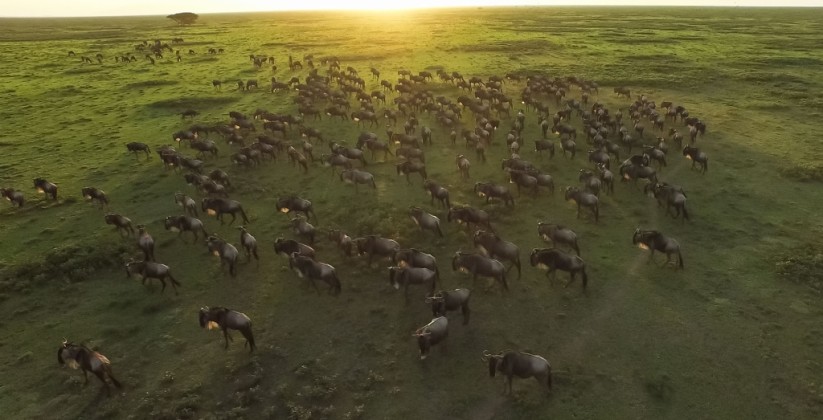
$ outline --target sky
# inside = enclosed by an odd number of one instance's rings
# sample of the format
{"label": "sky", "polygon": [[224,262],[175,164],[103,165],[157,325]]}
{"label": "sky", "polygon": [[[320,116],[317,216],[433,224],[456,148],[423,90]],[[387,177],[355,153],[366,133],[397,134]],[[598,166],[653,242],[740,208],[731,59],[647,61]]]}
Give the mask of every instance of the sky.
{"label": "sky", "polygon": [[573,5],[584,6],[588,5],[675,6],[728,6],[751,7],[823,7],[823,0],[508,0],[308,0],[96,0],[49,0],[19,1],[3,0],[0,4],[0,17],[34,17],[89,16],[152,15],[166,15],[178,12],[215,13],[258,11],[313,10],[346,9],[375,10],[390,10],[414,8],[537,5],[553,6],[562,5]]}

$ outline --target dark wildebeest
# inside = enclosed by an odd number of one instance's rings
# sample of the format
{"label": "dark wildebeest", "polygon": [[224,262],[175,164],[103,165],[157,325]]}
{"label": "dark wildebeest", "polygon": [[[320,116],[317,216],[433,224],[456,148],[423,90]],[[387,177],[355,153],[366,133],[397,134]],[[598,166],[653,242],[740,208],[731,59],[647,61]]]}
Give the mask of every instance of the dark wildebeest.
{"label": "dark wildebeest", "polygon": [[426,297],[425,302],[432,305],[431,306],[434,317],[442,316],[446,316],[448,311],[454,311],[460,309],[463,316],[463,325],[468,325],[470,316],[469,302],[471,293],[469,289],[457,289],[450,291],[439,291],[430,296]]}
{"label": "dark wildebeest", "polygon": [[337,229],[331,229],[326,232],[328,239],[336,244],[338,248],[342,251],[344,255],[349,257],[353,255],[354,247],[354,241],[349,235],[342,231]]}
{"label": "dark wildebeest", "polygon": [[368,172],[355,169],[349,170],[348,169],[341,171],[340,176],[341,181],[351,184],[355,185],[356,193],[358,190],[358,184],[370,184],[376,190],[376,184],[374,180],[374,176]]}
{"label": "dark wildebeest", "polygon": [[376,235],[368,235],[363,238],[363,241],[357,242],[358,254],[362,256],[363,255],[368,254],[368,263],[370,266],[375,256],[379,257],[392,257],[400,248],[400,244],[396,241],[388,238],[384,238]]}
{"label": "dark wildebeest", "polygon": [[57,185],[46,180],[42,178],[37,178],[33,180],[34,186],[38,193],[43,193],[48,196],[53,200],[57,200],[57,195],[58,189]]}
{"label": "dark wildebeest", "polygon": [[221,225],[224,224],[223,218],[223,214],[227,213],[231,214],[232,219],[229,223],[230,225],[236,220],[236,213],[240,213],[244,223],[250,223],[241,205],[238,201],[221,198],[203,198],[201,202],[201,207],[203,211],[212,216],[216,216],[221,223]]}
{"label": "dark wildebeest", "polygon": [[108,204],[108,200],[107,196],[104,191],[94,187],[85,187],[81,189],[81,194],[84,198],[93,201],[91,202],[97,201],[101,209]]}
{"label": "dark wildebeest", "polygon": [[581,169],[579,172],[579,181],[582,182],[585,190],[596,196],[599,196],[599,193],[602,186],[602,180],[591,171],[586,169]]}
{"label": "dark wildebeest", "polygon": [[150,149],[148,145],[144,143],[138,142],[130,142],[126,144],[127,152],[133,152],[139,161],[139,152],[143,152],[146,154],[147,160],[150,159]]}
{"label": "dark wildebeest", "polygon": [[653,256],[655,251],[666,253],[667,259],[664,265],[671,263],[671,256],[677,253],[677,267],[683,270],[684,266],[679,243],[675,239],[667,237],[655,230],[648,230],[642,231],[638,228],[634,233],[632,243],[639,246],[642,249],[650,250],[649,262],[653,261]]}
{"label": "dark wildebeest", "polygon": [[232,277],[236,276],[236,268],[237,258],[239,257],[239,253],[235,246],[221,239],[214,234],[206,239],[206,243],[209,253],[220,258],[221,264],[221,270],[227,261],[229,264],[229,272]]}
{"label": "dark wildebeest", "polygon": [[520,378],[524,378],[534,377],[541,386],[545,385],[549,394],[552,389],[552,369],[550,363],[544,358],[540,356],[524,352],[508,351],[495,355],[484,350],[481,360],[488,363],[489,374],[492,378],[498,372],[506,376],[506,381],[504,385],[504,393],[512,393],[512,380],[515,375]]}
{"label": "dark wildebeest", "polygon": [[115,225],[119,233],[122,231],[127,235],[133,235],[135,232],[130,219],[121,215],[117,214],[110,213],[104,216],[105,223],[111,225]]}
{"label": "dark wildebeest", "polygon": [[437,266],[436,258],[432,255],[418,250],[414,248],[397,250],[392,257],[392,263],[393,263],[400,267],[406,267],[406,266],[422,268],[427,268],[435,272],[435,274],[439,280],[439,270]]}
{"label": "dark wildebeest", "polygon": [[699,163],[701,167],[701,173],[707,172],[708,168],[708,157],[706,153],[701,151],[697,147],[686,146],[683,150],[683,155],[692,161],[692,168],[695,168],[695,164]]}
{"label": "dark wildebeest", "polygon": [[198,213],[196,203],[194,199],[182,193],[178,192],[174,196],[175,204],[183,208],[186,214],[197,217]]}
{"label": "dark wildebeest", "polygon": [[202,328],[214,329],[219,328],[223,331],[225,344],[223,348],[227,349],[229,341],[233,341],[227,330],[231,329],[240,331],[246,340],[244,344],[244,349],[248,344],[251,354],[256,348],[255,342],[251,328],[252,324],[250,318],[243,313],[222,307],[204,307],[199,310],[199,323]]}
{"label": "dark wildebeest", "polygon": [[650,161],[654,161],[658,163],[658,168],[661,168],[667,165],[665,153],[662,149],[660,149],[655,146],[643,145],[642,148],[644,152],[644,155],[648,156]]}
{"label": "dark wildebeest", "polygon": [[484,255],[501,261],[508,261],[513,264],[506,271],[509,272],[513,266],[518,269],[518,280],[521,275],[520,251],[518,246],[511,242],[503,240],[494,233],[479,230],[474,233],[473,239],[474,245]]}
{"label": "dark wildebeest", "polygon": [[437,217],[425,211],[419,207],[411,206],[409,209],[409,215],[413,222],[422,230],[429,230],[437,233],[439,237],[444,237],[440,225],[440,219]]}
{"label": "dark wildebeest", "polygon": [[683,220],[688,220],[689,216],[685,206],[686,202],[686,197],[685,193],[681,187],[671,185],[664,183],[656,183],[654,184],[649,184],[644,188],[644,192],[647,193],[651,192],[661,207],[665,201],[667,214],[671,214],[671,207],[675,207],[676,213],[672,214],[673,218],[678,218],[682,212]]}
{"label": "dark wildebeest", "polygon": [[477,182],[474,187],[474,192],[479,196],[486,199],[486,203],[489,203],[492,198],[503,200],[504,205],[509,206],[509,205],[514,206],[514,200],[508,188],[502,185],[497,185],[487,182]]}
{"label": "dark wildebeest", "polygon": [[11,202],[13,206],[21,207],[24,205],[25,201],[23,193],[21,191],[17,191],[12,188],[0,188],[0,196],[1,196]]}
{"label": "dark wildebeest", "polygon": [[448,336],[448,321],[445,316],[441,316],[434,319],[426,325],[416,330],[412,337],[416,338],[418,343],[420,358],[420,360],[425,360],[431,349],[431,347],[445,340]]}
{"label": "dark wildebeest", "polygon": [[433,294],[436,286],[437,274],[436,272],[427,268],[419,267],[410,267],[406,266],[402,267],[389,267],[389,282],[396,290],[403,286],[406,305],[409,303],[408,291],[409,285],[421,285],[428,286],[430,290],[427,295]]}
{"label": "dark wildebeest", "polygon": [[175,293],[178,294],[177,287],[182,285],[171,275],[170,269],[167,265],[149,261],[137,261],[131,260],[125,264],[127,279],[136,274],[140,276],[142,281],[142,284],[145,285],[147,279],[151,278],[158,279],[162,285],[161,294],[166,289],[166,277],[170,280]]}
{"label": "dark wildebeest", "polygon": [[60,365],[66,364],[70,367],[74,369],[80,368],[84,375],[85,383],[88,383],[88,379],[87,372],[91,372],[99,378],[106,388],[109,393],[110,391],[106,378],[107,377],[115,387],[120,388],[122,387],[121,383],[112,375],[111,363],[107,357],[82,345],[73,344],[64,339],[64,340],[57,353],[57,360]]}
{"label": "dark wildebeest", "polygon": [[238,227],[241,233],[240,238],[240,243],[243,247],[247,255],[247,263],[251,258],[253,255],[259,266],[259,257],[257,251],[257,243],[256,238],[249,233],[243,225]]}
{"label": "dark wildebeest", "polygon": [[289,256],[289,268],[297,273],[299,277],[308,279],[319,294],[320,292],[315,280],[320,280],[326,282],[330,287],[329,292],[337,296],[341,291],[341,284],[334,267],[329,264],[315,261],[312,258],[301,255],[295,252]]}
{"label": "dark wildebeest", "polygon": [[204,238],[208,237],[208,233],[206,231],[202,221],[194,217],[186,215],[181,215],[177,216],[168,216],[165,220],[165,229],[174,232],[178,232],[178,237],[182,237],[183,232],[188,231],[193,233],[195,242],[198,238],[198,232],[202,232]]}
{"label": "dark wildebeest", "polygon": [[189,118],[193,118],[199,114],[200,113],[195,110],[190,109],[183,111],[181,114],[181,118],[184,119],[188,117]]}
{"label": "dark wildebeest", "polygon": [[222,81],[215,79],[211,81],[214,88],[221,89],[222,87]]}
{"label": "dark wildebeest", "polygon": [[311,247],[291,239],[284,239],[281,237],[275,238],[274,249],[276,253],[287,258],[293,253],[313,259],[315,258],[315,250]]}
{"label": "dark wildebeest", "polygon": [[470,173],[469,175],[471,165],[470,162],[464,155],[461,154],[456,157],[456,164],[459,172],[463,178],[470,178]]}
{"label": "dark wildebeest", "polygon": [[398,175],[405,175],[408,184],[411,184],[409,177],[409,174],[414,173],[419,173],[421,176],[424,182],[427,178],[426,165],[421,162],[405,161],[396,165],[396,170]]}
{"label": "dark wildebeest", "polygon": [[307,219],[312,217],[317,220],[311,201],[296,196],[280,197],[276,203],[276,207],[281,213],[300,212],[304,213]]}
{"label": "dark wildebeest", "polygon": [[579,257],[580,253],[577,241],[577,234],[572,230],[561,225],[542,222],[538,222],[538,234],[542,240],[553,245],[556,244],[560,244],[565,245],[573,249]]}
{"label": "dark wildebeest", "polygon": [[473,277],[473,281],[476,281],[478,276],[491,277],[503,285],[504,290],[508,290],[506,275],[506,267],[499,261],[477,253],[458,252],[453,255],[452,264],[453,271],[460,271],[466,273],[470,273]]}
{"label": "dark wildebeest", "polygon": [[535,152],[536,152],[542,155],[542,151],[546,150],[549,151],[550,158],[553,158],[555,153],[555,148],[554,143],[548,140],[539,139],[535,141]]}
{"label": "dark wildebeest", "polygon": [[547,270],[547,276],[553,284],[556,274],[556,270],[566,271],[570,273],[570,281],[563,287],[567,287],[573,283],[578,272],[581,273],[583,290],[586,291],[588,279],[586,271],[586,264],[579,255],[571,255],[555,248],[541,249],[534,248],[530,256],[530,262],[533,267]]}
{"label": "dark wildebeest", "polygon": [[590,208],[594,216],[596,224],[599,219],[599,200],[597,196],[591,193],[583,191],[576,187],[566,187],[565,198],[567,200],[574,200],[577,205],[577,218],[580,218],[580,213],[581,207],[585,207]]}
{"label": "dark wildebeest", "polygon": [[149,261],[154,261],[154,241],[151,235],[146,231],[145,226],[141,225],[137,225],[138,231],[138,247],[144,254],[144,260]]}
{"label": "dark wildebeest", "polygon": [[445,208],[450,208],[451,206],[449,198],[449,191],[445,188],[441,186],[434,181],[428,179],[424,181],[423,188],[428,191],[428,192],[431,197],[431,204],[434,204],[434,199],[437,198],[441,205]]}
{"label": "dark wildebeest", "polygon": [[459,223],[465,223],[470,230],[472,224],[479,226],[484,226],[489,228],[489,230],[494,231],[490,223],[490,216],[486,211],[467,206],[461,206],[457,207],[451,207],[447,214],[447,221],[451,221],[454,220]]}

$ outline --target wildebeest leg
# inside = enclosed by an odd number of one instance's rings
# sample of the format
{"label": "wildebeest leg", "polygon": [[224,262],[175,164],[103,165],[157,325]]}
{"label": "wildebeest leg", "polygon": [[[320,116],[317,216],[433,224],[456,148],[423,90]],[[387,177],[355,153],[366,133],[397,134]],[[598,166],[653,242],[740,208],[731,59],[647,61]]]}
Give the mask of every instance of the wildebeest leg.
{"label": "wildebeest leg", "polygon": [[87,371],[84,368],[82,371],[84,375],[84,379],[85,379],[84,385],[87,385],[88,383]]}
{"label": "wildebeest leg", "polygon": [[575,272],[573,271],[569,271],[570,277],[570,279],[564,287],[565,288],[567,288],[575,281],[576,277]]}
{"label": "wildebeest leg", "polygon": [[164,279],[162,278],[158,278],[162,284],[161,293],[163,293],[166,287],[166,283]]}
{"label": "wildebeest leg", "polygon": [[93,371],[93,372],[100,380],[103,384],[105,388],[110,391],[107,383],[105,380],[104,372],[101,370],[99,371]]}
{"label": "wildebeest leg", "polygon": [[462,307],[463,323],[463,325],[468,325],[470,316],[470,309],[467,303],[464,303]]}
{"label": "wildebeest leg", "polygon": [[230,212],[231,216],[232,216],[232,220],[229,222],[229,226],[230,224],[231,226],[236,219],[236,215],[235,212]]}

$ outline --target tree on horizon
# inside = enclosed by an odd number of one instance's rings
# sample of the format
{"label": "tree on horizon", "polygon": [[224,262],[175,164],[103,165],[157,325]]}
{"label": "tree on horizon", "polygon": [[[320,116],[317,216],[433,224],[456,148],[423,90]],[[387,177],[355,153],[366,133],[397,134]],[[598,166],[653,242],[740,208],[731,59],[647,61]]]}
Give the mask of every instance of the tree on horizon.
{"label": "tree on horizon", "polygon": [[191,12],[181,12],[183,13],[178,13],[166,16],[171,19],[178,23],[178,25],[189,25],[195,23],[200,16],[196,14]]}

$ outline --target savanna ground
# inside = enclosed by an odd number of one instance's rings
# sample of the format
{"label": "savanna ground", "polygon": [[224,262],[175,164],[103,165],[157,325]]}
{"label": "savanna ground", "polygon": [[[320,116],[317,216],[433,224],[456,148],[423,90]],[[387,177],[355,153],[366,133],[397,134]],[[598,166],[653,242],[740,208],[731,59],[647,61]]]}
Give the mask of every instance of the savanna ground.
{"label": "savanna ground", "polygon": [[[19,211],[4,203],[0,213],[0,313],[0,406],[6,418],[811,418],[823,412],[823,315],[821,303],[820,186],[823,170],[817,129],[822,116],[823,15],[822,10],[519,8],[378,14],[356,13],[205,15],[192,27],[178,27],[163,17],[2,21],[0,72],[0,184],[24,191],[29,203]],[[474,288],[472,324],[464,328],[454,315],[447,346],[420,363],[411,332],[429,321],[430,313],[421,298],[404,307],[401,294],[388,286],[383,261],[369,269],[361,258],[346,261],[328,240],[317,243],[319,258],[337,267],[344,286],[341,296],[316,295],[271,249],[275,236],[293,237],[273,204],[280,194],[295,193],[314,201],[321,228],[340,227],[353,236],[376,233],[436,254],[446,288],[473,285],[470,279],[449,269],[452,252],[471,247],[470,236],[430,205],[417,177],[408,186],[390,163],[369,162],[379,189],[356,192],[316,163],[304,177],[283,159],[250,170],[230,166],[228,145],[220,142],[221,157],[207,166],[228,169],[237,186],[231,196],[245,205],[264,257],[260,265],[241,264],[237,279],[229,278],[201,244],[184,243],[162,228],[163,217],[181,213],[171,200],[175,190],[196,194],[176,173],[164,170],[156,154],[149,162],[127,154],[123,143],[140,140],[155,147],[171,142],[170,133],[188,126],[178,114],[189,107],[200,112],[194,123],[226,121],[229,110],[295,112],[291,93],[234,91],[234,80],[255,78],[267,86],[272,70],[253,68],[249,53],[275,55],[278,80],[308,73],[287,71],[286,55],[336,55],[368,81],[367,91],[380,89],[367,72],[372,65],[394,82],[397,69],[454,71],[483,77],[510,72],[580,77],[600,83],[598,100],[613,110],[630,104],[610,92],[622,84],[655,100],[680,103],[709,125],[697,144],[710,155],[710,172],[701,176],[673,149],[661,177],[686,188],[692,221],[674,221],[632,185],[619,184],[615,195],[602,197],[601,222],[580,218],[560,194],[519,197],[513,209],[483,204],[470,190],[477,180],[506,181],[497,161],[506,155],[500,132],[485,166],[473,159],[472,180],[462,182],[454,167],[454,155],[466,152],[461,142],[454,148],[434,121],[423,117],[422,124],[434,127],[434,145],[427,148],[429,175],[451,189],[453,201],[489,209],[500,235],[522,247],[523,277],[510,276],[511,293]],[[169,264],[183,286],[179,296],[125,278],[121,262],[139,255],[132,239],[122,239],[103,221],[102,212],[80,198],[80,187],[93,184],[109,193],[113,210],[145,224],[158,242],[158,261]],[[590,276],[588,296],[578,286],[551,288],[542,272],[528,266],[529,249],[545,246],[535,233],[538,219],[561,223],[578,231]],[[529,350],[549,358],[555,371],[555,391],[546,399],[533,380],[515,381],[514,396],[501,396],[502,379],[490,380],[479,353],[509,348]],[[107,398],[94,377],[85,388],[79,372],[58,368],[54,354],[63,337],[97,347],[110,358],[125,390]],[[195,313],[203,305],[234,307],[252,316],[259,349],[250,357],[239,338],[225,352],[220,335],[198,327]],[[659,229],[681,241],[686,267],[683,272],[646,264],[646,253],[630,244],[637,226]],[[535,113],[527,114],[525,157],[555,176],[559,185],[577,185],[577,170],[590,166],[581,152],[575,160],[539,158],[530,148],[539,134]],[[117,65],[112,58],[142,40],[184,38],[182,63],[172,59]],[[443,218],[444,240],[417,231],[405,214],[411,204],[420,204]],[[354,143],[361,130],[355,123],[307,121],[330,138]],[[56,204],[36,195],[30,182],[39,175],[59,184],[61,197]],[[69,49],[83,55],[104,54],[104,64],[84,64],[65,55]],[[208,219],[206,227],[236,241],[237,230]],[[460,92],[436,80],[428,88],[455,99]],[[523,83],[506,83],[506,93],[517,98]],[[226,81],[222,92],[211,88],[212,78]],[[225,48],[223,55],[205,55],[208,47]],[[474,124],[466,111],[464,125]]]}

